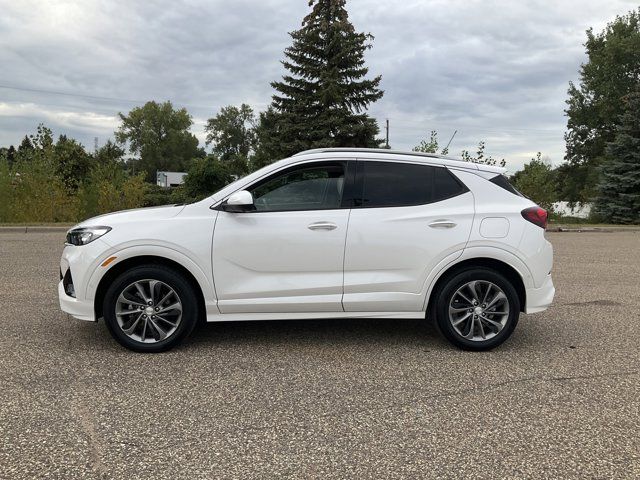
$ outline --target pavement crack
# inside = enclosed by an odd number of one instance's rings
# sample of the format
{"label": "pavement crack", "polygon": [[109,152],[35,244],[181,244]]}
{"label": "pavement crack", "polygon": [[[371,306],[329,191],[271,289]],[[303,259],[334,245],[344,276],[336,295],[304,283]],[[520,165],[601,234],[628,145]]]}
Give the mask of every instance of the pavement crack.
{"label": "pavement crack", "polygon": [[605,306],[618,306],[623,304],[616,301],[601,299],[596,300],[579,302],[563,303],[558,303],[558,306],[582,306],[586,305]]}
{"label": "pavement crack", "polygon": [[96,427],[94,416],[86,404],[81,400],[77,398],[73,403],[73,411],[77,416],[81,427],[88,439],[89,455],[92,467],[101,478],[106,478],[108,470],[102,460],[106,451],[106,447]]}
{"label": "pavement crack", "polygon": [[451,397],[471,393],[480,393],[504,387],[508,385],[528,383],[533,381],[550,382],[554,382],[572,380],[579,380],[599,378],[610,377],[617,377],[632,376],[640,374],[640,371],[631,371],[627,372],[614,372],[602,374],[579,375],[562,377],[547,377],[543,375],[504,381],[490,384],[485,387],[473,387],[452,392],[445,392],[438,394],[428,395],[424,398],[432,398]]}

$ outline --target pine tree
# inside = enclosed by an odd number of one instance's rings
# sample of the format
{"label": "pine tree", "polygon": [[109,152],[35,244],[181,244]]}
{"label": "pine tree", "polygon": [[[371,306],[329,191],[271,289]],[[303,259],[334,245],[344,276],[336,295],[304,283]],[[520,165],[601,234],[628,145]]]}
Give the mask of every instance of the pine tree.
{"label": "pine tree", "polygon": [[608,157],[601,169],[601,178],[598,189],[599,193],[595,207],[596,212],[607,222],[629,224],[640,224],[640,89],[625,97],[625,110],[622,116],[620,125],[617,129],[614,141],[608,144],[606,151]]}
{"label": "pine tree", "polygon": [[372,35],[363,33],[357,33],[349,20],[345,6],[346,0],[310,0],[311,12],[304,18],[301,29],[290,33],[293,40],[292,46],[286,49],[283,64],[288,73],[281,80],[271,84],[276,91],[270,109],[262,114],[258,136],[262,141],[258,156],[264,164],[266,155],[273,161],[305,149],[320,147],[374,147],[380,144],[376,139],[379,129],[376,121],[365,113],[369,105],[382,97],[383,93],[379,88],[381,77],[366,79],[368,69],[365,65],[364,52],[371,47]]}

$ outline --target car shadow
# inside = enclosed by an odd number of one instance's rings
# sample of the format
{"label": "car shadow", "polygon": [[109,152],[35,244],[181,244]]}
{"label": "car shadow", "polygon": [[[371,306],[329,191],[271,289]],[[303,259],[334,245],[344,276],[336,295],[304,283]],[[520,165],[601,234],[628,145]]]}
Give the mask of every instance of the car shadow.
{"label": "car shadow", "polygon": [[263,345],[284,343],[303,345],[385,343],[419,344],[424,347],[430,345],[441,347],[447,344],[440,336],[433,324],[422,319],[341,318],[341,319],[248,321],[224,322],[216,322],[199,325],[183,346],[188,349],[190,345],[221,344],[234,344],[257,343]]}

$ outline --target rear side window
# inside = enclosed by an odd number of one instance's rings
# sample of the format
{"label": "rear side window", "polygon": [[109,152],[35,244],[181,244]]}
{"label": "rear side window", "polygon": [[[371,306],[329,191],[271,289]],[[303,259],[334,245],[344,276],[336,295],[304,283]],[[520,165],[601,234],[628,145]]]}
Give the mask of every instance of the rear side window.
{"label": "rear side window", "polygon": [[358,176],[361,183],[361,194],[355,197],[355,207],[393,207],[419,205],[440,201],[466,192],[467,188],[454,177],[446,168],[406,163],[369,161],[358,163]]}
{"label": "rear side window", "polygon": [[488,180],[492,183],[518,196],[523,196],[509,181],[506,176],[500,174]]}

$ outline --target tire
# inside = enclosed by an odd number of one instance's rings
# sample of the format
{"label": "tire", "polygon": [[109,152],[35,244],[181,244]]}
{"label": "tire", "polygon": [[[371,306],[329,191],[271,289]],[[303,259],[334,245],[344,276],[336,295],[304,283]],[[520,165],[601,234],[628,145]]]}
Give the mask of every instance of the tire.
{"label": "tire", "polygon": [[460,272],[445,281],[435,294],[435,319],[439,330],[446,339],[456,347],[467,350],[484,351],[497,347],[510,337],[518,322],[520,310],[519,298],[514,287],[508,279],[496,271],[482,268],[475,268]]}
{"label": "tire", "polygon": [[124,272],[115,279],[106,292],[103,304],[103,316],[109,331],[115,340],[128,349],[138,352],[155,353],[169,350],[177,345],[191,333],[199,318],[198,301],[192,285],[182,274],[170,268],[160,265],[143,265]]}

